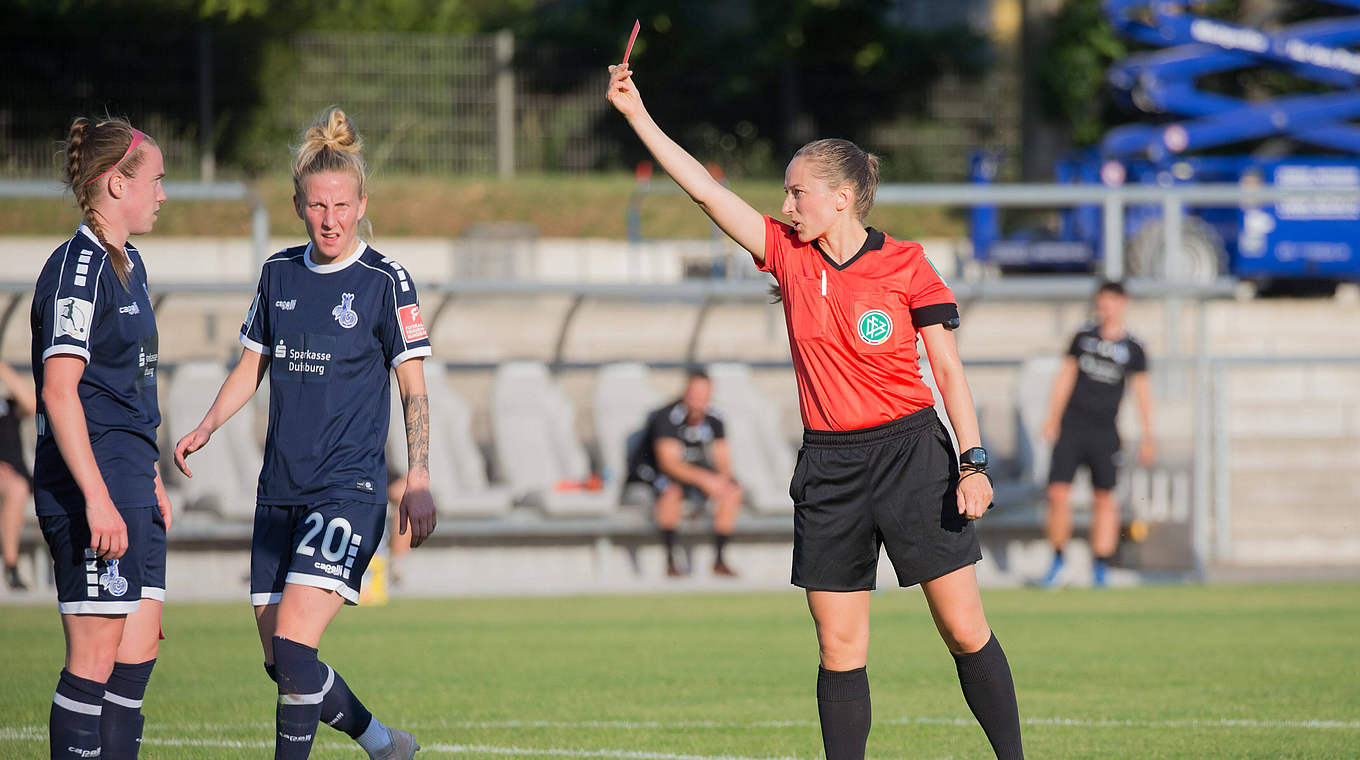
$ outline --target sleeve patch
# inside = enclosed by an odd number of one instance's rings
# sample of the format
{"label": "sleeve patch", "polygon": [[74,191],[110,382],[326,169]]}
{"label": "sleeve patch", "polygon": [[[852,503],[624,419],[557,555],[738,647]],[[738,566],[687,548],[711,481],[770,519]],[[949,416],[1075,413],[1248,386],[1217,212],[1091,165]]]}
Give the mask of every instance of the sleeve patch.
{"label": "sleeve patch", "polygon": [[426,339],[428,334],[421,317],[418,303],[399,308],[399,316],[403,337],[406,342],[410,343]]}
{"label": "sleeve patch", "polygon": [[249,309],[243,324],[243,330],[248,330],[253,323],[258,307],[260,299],[259,293],[257,292]]}
{"label": "sleeve patch", "polygon": [[89,327],[92,321],[94,311],[93,302],[84,299],[73,297],[66,297],[58,300],[56,307],[57,320],[56,329],[56,336],[67,335],[83,342],[88,341]]}

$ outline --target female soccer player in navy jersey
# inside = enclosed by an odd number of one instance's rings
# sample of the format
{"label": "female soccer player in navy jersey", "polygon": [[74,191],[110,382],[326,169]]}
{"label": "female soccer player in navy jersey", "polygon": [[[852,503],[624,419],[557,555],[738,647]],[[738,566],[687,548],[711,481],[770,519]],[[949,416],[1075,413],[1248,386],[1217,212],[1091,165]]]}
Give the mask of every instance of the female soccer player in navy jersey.
{"label": "female soccer player in navy jersey", "polygon": [[361,578],[383,534],[387,496],[384,451],[388,428],[389,369],[394,367],[404,405],[409,458],[405,492],[399,507],[402,533],[410,526],[413,546],[419,546],[436,525],[428,473],[428,410],[421,358],[432,354],[411,277],[399,264],[367,246],[356,236],[367,202],[361,140],[343,111],[333,107],[305,132],[294,166],[295,207],[311,241],[268,258],[239,338],[246,349],[201,423],[176,444],[176,464],[189,476],[185,458],[206,444],[212,434],[246,403],[267,371],[271,387],[268,434],[258,487],[251,560],[251,596],[268,672],[278,685],[276,760],[308,757],[319,719],[353,737],[372,758],[410,758],[419,747],[409,733],[386,727],[363,706],[336,671],[318,660],[317,649],[323,632],[343,604],[358,602]]}
{"label": "female soccer player in navy jersey", "polygon": [[72,124],[65,147],[65,180],[84,214],[83,225],[46,262],[37,281],[31,311],[32,365],[39,402],[36,418],[38,437],[34,461],[34,497],[41,528],[51,551],[66,644],[66,659],[53,698],[49,723],[51,758],[136,758],[144,720],[140,708],[158,650],[162,604],[165,598],[165,534],[172,512],[157,469],[156,431],[160,421],[156,390],[157,332],[142,258],[127,238],[151,231],[166,196],[160,184],[164,175],[162,153],[152,139],[120,118],[97,122],[78,117]]}
{"label": "female soccer player in navy jersey", "polygon": [[[885,545],[901,586],[921,585],[942,638],[954,656],[965,698],[1000,758],[1022,758],[1018,713],[1009,665],[984,616],[973,565],[981,556],[971,522],[988,510],[992,495],[974,407],[951,332],[959,318],[954,297],[916,243],[900,242],[864,225],[877,184],[877,159],[845,140],[817,140],[798,150],[786,169],[783,210],[791,225],[765,217],[711,177],[706,169],[663,133],[645,109],[627,63],[612,67],[607,94],[663,168],[731,238],[751,253],[758,267],[776,278],[785,314],[806,434],[789,490],[796,503],[792,583],[805,588],[821,651],[817,695],[827,760],[863,757],[871,720],[867,661],[870,599],[880,547]],[[947,412],[964,453],[958,461],[921,376],[915,349],[920,334]]]}

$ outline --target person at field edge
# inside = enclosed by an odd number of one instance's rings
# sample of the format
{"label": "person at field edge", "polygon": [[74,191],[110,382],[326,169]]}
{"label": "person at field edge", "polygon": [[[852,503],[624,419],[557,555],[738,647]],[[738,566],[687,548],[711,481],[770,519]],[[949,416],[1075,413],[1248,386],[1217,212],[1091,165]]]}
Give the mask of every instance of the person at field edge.
{"label": "person at field edge", "polygon": [[387,493],[385,451],[389,413],[389,367],[395,371],[403,404],[408,444],[406,487],[400,503],[401,532],[411,529],[413,546],[419,546],[436,527],[428,473],[429,418],[422,359],[432,353],[411,276],[400,264],[368,246],[356,236],[367,206],[361,139],[343,110],[331,107],[304,133],[293,167],[294,205],[311,241],[273,255],[263,265],[258,288],[239,335],[245,349],[201,423],[176,444],[176,465],[191,477],[185,458],[208,443],[211,435],[246,403],[267,371],[270,378],[269,426],[258,490],[251,556],[251,596],[268,674],[277,684],[275,760],[308,758],[319,720],[349,735],[373,758],[409,760],[419,747],[410,733],[386,726],[367,710],[336,671],[317,657],[321,636],[342,605],[358,603],[361,580],[384,531]]}
{"label": "person at field edge", "polygon": [[1117,479],[1116,459],[1121,447],[1116,418],[1127,380],[1131,385],[1138,408],[1143,434],[1138,456],[1145,467],[1154,463],[1156,454],[1152,426],[1152,404],[1147,361],[1143,346],[1126,331],[1124,322],[1128,304],[1128,296],[1120,282],[1105,281],[1098,288],[1095,298],[1096,323],[1085,327],[1074,336],[1055,380],[1042,434],[1054,444],[1047,493],[1049,501],[1046,532],[1055,554],[1041,585],[1054,586],[1064,565],[1063,550],[1072,533],[1070,498],[1071,483],[1079,465],[1090,469],[1093,491],[1090,542],[1094,559],[1092,580],[1097,587],[1106,586],[1108,561],[1117,548],[1120,520],[1113,490]]}
{"label": "person at field edge", "polygon": [[122,760],[138,756],[144,722],[141,706],[158,653],[165,588],[166,534],[173,515],[158,469],[157,429],[160,422],[157,394],[158,335],[143,260],[128,236],[151,232],[163,201],[163,155],[154,140],[122,119],[74,119],[65,144],[65,181],[83,213],[83,224],[46,261],[36,283],[30,317],[32,366],[37,397],[34,499],[40,527],[51,553],[67,653],[52,701],[49,723],[50,757]]}
{"label": "person at field edge", "polygon": [[687,501],[713,502],[715,560],[712,568],[714,575],[732,577],[737,574],[725,562],[724,551],[733,531],[743,497],[743,490],[732,475],[730,454],[723,421],[709,409],[713,382],[703,370],[693,368],[688,374],[683,396],[648,414],[640,443],[632,453],[629,469],[630,479],[648,484],[655,492],[654,516],[662,536],[668,576],[676,577],[684,574],[674,558],[675,537]]}
{"label": "person at field edge", "polygon": [[20,537],[23,525],[23,509],[32,489],[32,475],[24,458],[20,430],[21,420],[35,414],[37,401],[34,388],[27,382],[7,363],[0,361],[0,384],[8,394],[0,400],[0,544],[2,548],[6,584],[11,591],[27,591],[18,569]]}
{"label": "person at field edge", "polygon": [[[955,298],[915,243],[900,242],[864,225],[877,183],[877,159],[846,140],[822,139],[803,146],[786,167],[783,210],[790,224],[765,217],[720,183],[660,129],[647,113],[627,64],[612,66],[607,95],[664,169],[730,237],[751,253],[758,268],[775,276],[785,313],[805,432],[790,488],[795,505],[792,583],[805,589],[821,652],[816,694],[827,760],[863,759],[871,722],[870,690],[866,670],[871,596],[880,546],[885,545],[901,586],[921,585],[938,630],[954,658],[965,698],[999,758],[1023,757],[1016,699],[1009,664],[984,615],[973,564],[982,557],[972,524],[990,507],[992,491],[974,407],[951,332],[959,321]],[[931,391],[921,380],[916,347],[919,333],[963,454],[957,462],[949,436],[934,411]]]}

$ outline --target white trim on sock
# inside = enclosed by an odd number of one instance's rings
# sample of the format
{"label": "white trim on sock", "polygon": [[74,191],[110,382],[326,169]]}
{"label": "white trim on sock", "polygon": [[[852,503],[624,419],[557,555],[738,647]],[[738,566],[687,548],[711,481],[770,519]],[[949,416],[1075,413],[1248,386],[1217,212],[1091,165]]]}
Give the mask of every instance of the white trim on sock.
{"label": "white trim on sock", "polygon": [[73,712],[89,715],[101,716],[102,710],[102,704],[98,705],[93,705],[77,701],[67,697],[59,693],[54,693],[53,698],[53,703],[63,709]]}
{"label": "white trim on sock", "polygon": [[103,698],[106,701],[119,706],[131,709],[140,709],[143,704],[143,700],[133,700],[114,693],[110,691],[106,691]]}

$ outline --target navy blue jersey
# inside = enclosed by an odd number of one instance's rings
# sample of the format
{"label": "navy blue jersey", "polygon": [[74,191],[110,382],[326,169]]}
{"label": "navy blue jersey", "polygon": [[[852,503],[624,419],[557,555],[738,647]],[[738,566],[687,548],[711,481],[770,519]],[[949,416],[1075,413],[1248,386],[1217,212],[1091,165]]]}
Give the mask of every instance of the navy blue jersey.
{"label": "navy blue jersey", "polygon": [[75,236],[54,251],[45,264],[36,283],[30,318],[32,340],[31,357],[38,400],[37,424],[38,436],[34,464],[34,496],[39,516],[84,512],[84,501],[51,432],[43,402],[43,361],[54,355],[74,355],[86,362],[78,387],[94,456],[113,503],[122,510],[156,505],[154,466],[158,458],[156,434],[160,420],[156,381],[158,338],[144,266],[135,247],[124,245],[132,267],[126,289],[113,271],[114,264],[88,227],[82,226]]}
{"label": "navy blue jersey", "polygon": [[241,342],[249,349],[270,357],[270,403],[268,432],[256,500],[263,505],[312,505],[325,498],[358,500],[386,504],[385,448],[389,422],[389,369],[409,359],[432,354],[411,276],[396,262],[361,243],[356,251],[344,260],[320,266],[312,261],[309,245],[287,249],[269,258],[263,266],[258,290],[242,328]]}

